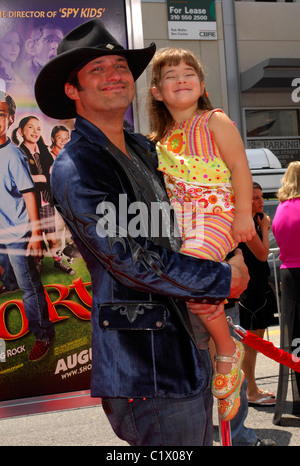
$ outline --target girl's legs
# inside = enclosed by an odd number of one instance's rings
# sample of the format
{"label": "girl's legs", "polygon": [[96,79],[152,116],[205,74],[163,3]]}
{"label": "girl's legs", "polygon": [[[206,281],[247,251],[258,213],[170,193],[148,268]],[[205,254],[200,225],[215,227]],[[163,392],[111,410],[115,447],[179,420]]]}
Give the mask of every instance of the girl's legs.
{"label": "girl's legs", "polygon": [[[197,229],[194,228],[194,224],[185,223],[189,226],[184,228],[183,244],[181,250],[184,253],[201,258],[218,262],[225,260],[227,254],[238,246],[232,236],[232,231],[231,227],[234,216],[234,212],[229,212],[206,214],[199,212],[199,215],[196,214],[196,225]],[[222,356],[233,356],[236,350],[236,346],[231,336],[225,313],[213,321],[207,321],[206,316],[198,316],[210,334],[215,343],[217,355]],[[217,371],[221,374],[226,374],[230,372],[231,368],[231,363],[227,362],[218,361],[216,365]]]}
{"label": "girl's legs", "polygon": [[[243,376],[241,369],[241,364],[243,359],[244,351],[243,345],[239,342],[231,337],[230,332],[225,313],[212,321],[207,321],[207,316],[198,316],[202,323],[206,328],[214,341],[217,355],[212,390],[213,394],[219,399],[227,397],[233,393],[234,399],[232,402],[233,409],[236,410],[239,403],[239,390],[242,382]],[[202,215],[202,224],[200,216],[196,218],[197,231],[190,226],[190,230],[186,230],[183,239],[182,253],[191,255],[208,260],[219,261],[225,260],[228,253],[234,249],[237,245],[232,236],[231,226],[234,215],[233,211],[219,214],[206,214]]]}
{"label": "girl's legs", "polygon": [[234,418],[238,411],[240,406],[240,392],[244,379],[244,374],[241,368],[244,354],[243,344],[231,337],[225,314],[225,312],[213,321],[206,322],[205,316],[198,316],[204,326],[205,325],[212,338],[210,346],[210,354],[217,353],[215,357],[216,358],[212,384],[212,393],[218,400],[218,407],[219,415],[223,421],[229,421]]}
{"label": "girl's legs", "polygon": [[[207,316],[198,316],[214,341],[216,354],[220,356],[233,356],[236,350],[236,347],[234,341],[231,336],[228,324],[226,318],[225,312],[220,316],[212,321],[207,321]],[[232,364],[229,362],[225,362],[218,361],[216,364],[216,370],[221,374],[226,374],[230,372]]]}

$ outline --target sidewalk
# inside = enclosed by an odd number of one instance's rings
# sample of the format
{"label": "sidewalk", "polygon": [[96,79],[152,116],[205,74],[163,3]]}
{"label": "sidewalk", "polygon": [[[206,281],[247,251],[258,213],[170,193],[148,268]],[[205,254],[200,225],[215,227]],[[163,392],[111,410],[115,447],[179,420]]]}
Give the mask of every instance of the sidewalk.
{"label": "sidewalk", "polygon": [[[116,437],[111,429],[102,409],[101,405],[90,406],[74,409],[62,409],[58,411],[0,419],[0,446],[113,446],[111,447],[128,445]],[[292,402],[291,387],[289,387],[287,400],[281,426],[276,426],[272,424],[274,407],[250,407],[246,423],[247,427],[253,428],[260,439],[271,438],[280,446],[300,446],[300,417],[292,416]],[[259,353],[258,358],[256,375],[260,388],[277,392],[278,372],[278,364]],[[269,332],[269,338],[275,345],[279,345],[279,327],[270,327]],[[218,431],[216,427],[214,445],[219,446]],[[218,419],[216,410],[214,410],[214,425],[218,427]]]}

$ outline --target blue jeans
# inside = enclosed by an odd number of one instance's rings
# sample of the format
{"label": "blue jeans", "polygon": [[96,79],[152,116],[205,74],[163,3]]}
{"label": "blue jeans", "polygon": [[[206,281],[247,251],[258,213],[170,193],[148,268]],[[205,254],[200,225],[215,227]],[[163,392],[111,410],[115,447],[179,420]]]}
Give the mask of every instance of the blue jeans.
{"label": "blue jeans", "polygon": [[37,340],[46,341],[50,341],[54,335],[54,327],[49,319],[48,310],[44,289],[39,274],[37,270],[32,256],[26,256],[26,249],[28,242],[25,237],[23,241],[4,245],[0,245],[1,249],[5,248],[19,287],[24,292],[22,296],[25,314],[28,321],[29,330],[34,334]]}
{"label": "blue jeans", "polygon": [[[1,265],[4,271],[2,277],[1,275],[1,280],[7,291],[11,291],[17,289],[18,285],[16,281],[15,275],[12,268],[8,257],[7,254],[3,254],[1,251],[0,256],[0,267]],[[3,249],[3,247],[0,248]]]}
{"label": "blue jeans", "polygon": [[[131,400],[119,398],[108,398],[102,399],[102,405],[108,419],[116,435],[133,446],[212,446],[213,442],[212,409],[213,402],[209,382],[209,385],[205,391],[199,394],[181,398],[161,398],[137,399]],[[206,366],[210,368],[210,361],[207,352],[203,352],[203,358]]]}
{"label": "blue jeans", "polygon": [[[247,384],[247,380],[245,378],[241,388],[240,395],[240,407],[235,417],[230,421],[232,442],[232,446],[253,446],[258,439],[256,435],[253,430],[248,428],[244,426],[244,422],[247,416],[248,412],[248,402],[246,394]],[[239,325],[240,322],[239,317],[239,308],[237,304],[235,306],[228,309],[226,309],[226,315],[231,317],[235,325]],[[233,336],[237,339],[240,339],[235,332],[231,329],[230,329]]]}

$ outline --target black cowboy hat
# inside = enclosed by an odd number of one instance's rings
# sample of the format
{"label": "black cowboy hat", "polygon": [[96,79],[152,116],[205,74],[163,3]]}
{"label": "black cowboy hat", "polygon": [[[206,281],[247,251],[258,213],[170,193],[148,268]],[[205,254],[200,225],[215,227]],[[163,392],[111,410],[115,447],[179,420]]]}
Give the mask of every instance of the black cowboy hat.
{"label": "black cowboy hat", "polygon": [[63,38],[58,47],[57,52],[57,56],[48,62],[40,72],[36,80],[35,87],[35,92],[36,100],[42,112],[51,117],[57,119],[67,119],[76,117],[75,105],[73,101],[67,97],[64,90],[64,86],[71,71],[81,66],[82,67],[90,61],[100,56],[107,55],[122,55],[127,59],[129,67],[135,80],[141,75],[151,60],[156,50],[156,46],[153,42],[149,47],[142,49],[129,50],[123,48],[109,32],[104,25],[99,19],[94,19],[82,24],[71,31]]}

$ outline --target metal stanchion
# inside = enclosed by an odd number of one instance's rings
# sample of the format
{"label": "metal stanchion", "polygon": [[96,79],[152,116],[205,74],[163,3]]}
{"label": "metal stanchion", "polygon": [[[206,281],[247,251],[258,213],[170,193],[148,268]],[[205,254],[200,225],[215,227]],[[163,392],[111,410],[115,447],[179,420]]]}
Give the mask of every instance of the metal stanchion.
{"label": "metal stanchion", "polygon": [[231,435],[231,430],[230,421],[222,421],[222,420],[219,414],[219,429],[220,445],[223,446],[232,446]]}
{"label": "metal stanchion", "polygon": [[276,296],[277,308],[279,320],[279,324],[280,324],[281,318],[280,306],[279,297],[279,293],[277,277],[276,263],[276,259],[275,255],[278,251],[279,253],[279,248],[271,248],[268,252],[272,254],[272,259],[274,272],[274,276],[275,286]]}

